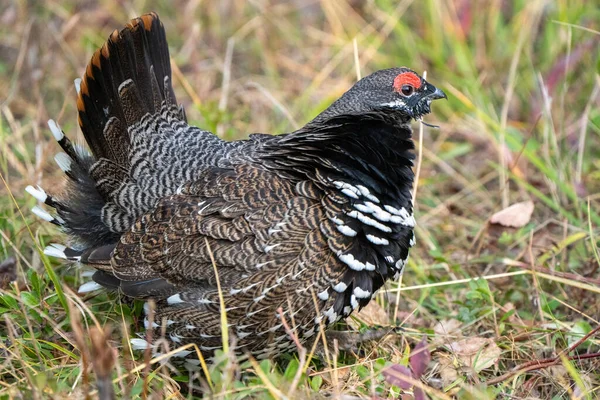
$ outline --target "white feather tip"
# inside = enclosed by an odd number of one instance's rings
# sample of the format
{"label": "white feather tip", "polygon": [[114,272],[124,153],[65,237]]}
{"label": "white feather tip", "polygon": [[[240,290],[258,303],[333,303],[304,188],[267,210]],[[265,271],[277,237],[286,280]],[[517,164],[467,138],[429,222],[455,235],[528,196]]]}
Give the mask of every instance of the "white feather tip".
{"label": "white feather tip", "polygon": [[55,140],[59,141],[63,139],[64,135],[64,134],[61,129],[58,125],[54,120],[50,119],[49,121],[48,119],[48,125],[55,139]]}
{"label": "white feather tip", "polygon": [[57,153],[54,158],[55,161],[61,170],[66,173],[70,171],[71,167],[71,159],[66,153],[60,152],[62,153]]}
{"label": "white feather tip", "polygon": [[79,96],[81,89],[81,78],[78,78],[74,80],[74,85],[77,93]]}
{"label": "white feather tip", "polygon": [[46,201],[48,197],[44,190],[40,187],[38,185],[37,189],[30,185],[25,188],[25,189],[27,193],[28,193],[42,203]]}
{"label": "white feather tip", "polygon": [[45,248],[43,252],[46,255],[52,257],[64,259],[68,259],[65,253],[66,247],[66,246],[59,244],[51,244]]}
{"label": "white feather tip", "polygon": [[93,281],[90,281],[80,286],[78,290],[78,293],[83,294],[102,289],[103,287],[99,284]]}
{"label": "white feather tip", "polygon": [[32,211],[35,215],[44,220],[50,222],[54,220],[54,216],[53,218],[49,213],[38,206],[36,206],[32,208]]}

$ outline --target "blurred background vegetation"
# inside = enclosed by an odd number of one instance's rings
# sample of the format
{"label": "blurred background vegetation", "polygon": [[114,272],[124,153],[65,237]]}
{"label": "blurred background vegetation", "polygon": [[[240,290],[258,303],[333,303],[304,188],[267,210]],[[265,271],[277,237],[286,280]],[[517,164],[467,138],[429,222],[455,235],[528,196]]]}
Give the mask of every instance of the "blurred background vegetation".
{"label": "blurred background vegetation", "polygon": [[[86,272],[45,257],[40,251],[46,243],[64,240],[54,227],[35,218],[30,209],[36,201],[23,193],[27,184],[39,184],[47,190],[59,190],[63,179],[52,158],[59,150],[45,124],[49,118],[56,119],[70,138],[83,142],[76,123],[74,79],[81,76],[90,57],[112,31],[143,12],[157,11],[165,25],[171,51],[175,91],[191,123],[229,139],[242,139],[255,132],[284,133],[302,126],[350,87],[358,78],[383,67],[406,66],[428,73],[428,80],[448,93],[449,102],[436,102],[427,122],[441,126],[415,135],[422,140],[416,209],[418,240],[403,280],[388,287],[369,308],[340,329],[362,332],[373,326],[401,326],[403,330],[337,355],[331,348],[310,362],[291,354],[276,362],[239,363],[225,355],[202,384],[217,398],[322,398],[389,398],[424,391],[432,398],[600,398],[600,339],[600,258],[598,254],[600,217],[600,77],[599,73],[600,7],[590,0],[362,0],[142,1],[0,1],[0,283],[0,398],[72,398],[97,397],[97,381],[115,379],[116,398],[185,398],[179,391],[202,385],[200,377],[163,368],[144,369],[144,356],[131,351],[126,338],[143,330],[139,306],[102,292],[79,297],[75,289],[86,280]],[[414,347],[426,336],[430,358],[416,362]],[[413,368],[414,382],[399,379],[409,364]],[[428,368],[416,374],[419,362]]]}

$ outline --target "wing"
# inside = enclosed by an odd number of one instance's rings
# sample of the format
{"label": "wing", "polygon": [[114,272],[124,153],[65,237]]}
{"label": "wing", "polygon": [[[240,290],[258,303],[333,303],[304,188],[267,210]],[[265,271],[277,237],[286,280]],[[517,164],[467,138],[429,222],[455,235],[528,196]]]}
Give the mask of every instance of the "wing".
{"label": "wing", "polygon": [[156,312],[157,330],[163,321],[168,327],[169,339],[178,344],[197,342],[203,351],[210,351],[221,347],[220,311],[217,280],[221,286],[228,318],[241,348],[249,350],[259,357],[267,357],[293,345],[283,329],[279,307],[288,322],[302,339],[312,336],[321,324],[329,325],[348,315],[361,304],[365,304],[376,289],[373,285],[378,279],[374,271],[353,269],[339,259],[339,254],[351,252],[357,241],[339,230],[336,222],[347,202],[344,196],[310,181],[292,181],[255,166],[245,164],[229,169],[208,169],[200,180],[184,185],[177,194],[164,198],[155,209],[139,218],[110,254],[110,262],[94,259],[94,266],[110,276],[125,294],[140,298],[154,297],[159,299]]}

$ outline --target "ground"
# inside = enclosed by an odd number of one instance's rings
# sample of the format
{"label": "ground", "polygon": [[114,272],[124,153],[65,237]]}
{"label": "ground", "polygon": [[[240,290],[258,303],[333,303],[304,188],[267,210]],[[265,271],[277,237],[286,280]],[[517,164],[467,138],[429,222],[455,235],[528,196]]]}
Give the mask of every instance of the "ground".
{"label": "ground", "polygon": [[[159,5],[143,1],[118,2],[66,1],[17,2],[4,0],[0,13],[0,290],[0,398],[95,398],[113,384],[117,398],[185,398],[181,391],[202,386],[217,398],[411,398],[470,398],[591,399],[600,397],[600,258],[598,253],[600,230],[600,141],[599,8],[589,0],[528,1],[462,0],[398,1],[387,0],[293,1],[176,1]],[[30,210],[36,202],[23,191],[29,183],[57,191],[64,181],[52,158],[59,149],[45,123],[50,118],[57,120],[70,137],[83,141],[76,125],[74,78],[80,77],[92,53],[113,30],[137,15],[156,10],[165,24],[172,55],[175,91],[191,122],[228,139],[241,139],[254,132],[283,133],[303,125],[350,87],[356,79],[378,69],[404,65],[428,73],[428,80],[448,93],[448,102],[436,102],[426,121],[440,128],[414,126],[419,155],[416,197],[417,243],[401,282],[389,284],[366,311],[337,328],[371,337],[378,326],[390,334],[336,353],[334,344],[320,345],[311,359],[312,348],[272,361],[240,363],[224,354],[220,363],[210,366],[209,379],[143,364],[153,360],[130,349],[127,339],[143,329],[140,306],[100,292],[80,296],[75,289],[90,278],[78,268],[44,256],[41,247],[64,239],[55,227],[36,218]]]}

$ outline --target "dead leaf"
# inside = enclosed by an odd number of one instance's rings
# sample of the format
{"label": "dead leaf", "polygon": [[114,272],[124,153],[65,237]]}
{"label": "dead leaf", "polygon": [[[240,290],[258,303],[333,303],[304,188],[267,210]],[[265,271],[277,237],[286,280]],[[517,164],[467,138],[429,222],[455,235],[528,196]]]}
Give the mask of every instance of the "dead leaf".
{"label": "dead leaf", "polygon": [[472,368],[475,372],[479,372],[484,369],[488,368],[495,364],[501,354],[501,350],[492,339],[481,338],[477,337],[467,338],[452,343],[448,346],[452,353],[460,362],[464,366]]}
{"label": "dead leaf", "polygon": [[457,370],[459,365],[455,364],[452,356],[448,354],[442,354],[438,353],[438,357],[439,369],[441,379],[443,387],[446,387],[450,385],[458,379],[458,373]]}
{"label": "dead leaf", "polygon": [[516,203],[494,214],[490,219],[490,223],[497,224],[507,227],[519,228],[524,226],[530,221],[534,208],[534,203],[531,201],[522,202]]}
{"label": "dead leaf", "polygon": [[410,356],[409,362],[414,375],[419,380],[423,374],[428,366],[431,359],[431,355],[428,347],[427,340],[424,336],[421,341],[416,345]]}
{"label": "dead leaf", "polygon": [[501,350],[492,339],[474,337],[452,342],[447,346],[452,353],[446,353],[440,352],[436,353],[436,361],[438,362],[440,375],[443,386],[446,387],[455,382],[460,376],[469,374],[475,372],[477,373],[486,368],[490,367],[496,363],[501,354]]}
{"label": "dead leaf", "polygon": [[435,335],[433,339],[433,343],[437,345],[441,345],[462,338],[462,334],[461,330],[462,324],[461,322],[455,319],[446,319],[438,322],[433,328]]}
{"label": "dead leaf", "polygon": [[[353,315],[356,318],[368,326],[390,326],[390,319],[388,313],[375,301],[371,301],[359,312]],[[355,321],[351,318],[346,321],[348,325],[357,330],[360,328],[360,324]]]}
{"label": "dead leaf", "polygon": [[411,370],[406,366],[396,364],[384,370],[383,374],[387,382],[388,382],[405,390],[409,390],[413,386],[412,383],[404,379],[406,376],[410,379],[415,379]]}

